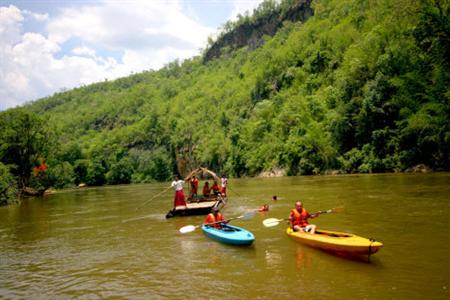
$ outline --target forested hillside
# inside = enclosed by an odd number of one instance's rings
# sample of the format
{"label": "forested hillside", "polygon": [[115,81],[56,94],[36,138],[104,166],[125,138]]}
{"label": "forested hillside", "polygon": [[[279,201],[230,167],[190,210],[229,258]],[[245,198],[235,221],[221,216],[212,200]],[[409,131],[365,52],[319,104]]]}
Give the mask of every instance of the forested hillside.
{"label": "forested hillside", "polygon": [[[386,0],[316,0],[311,3],[314,13],[305,23],[285,21],[274,37],[265,36],[263,45],[255,49],[244,47],[223,51],[221,56],[206,62],[199,56],[181,63],[176,61],[157,71],[149,71],[113,81],[99,83],[56,94],[36,101],[22,108],[0,113],[0,171],[8,169],[24,185],[61,187],[81,183],[94,185],[167,180],[175,172],[184,173],[195,166],[205,166],[229,176],[254,176],[264,171],[283,170],[287,175],[322,174],[330,170],[337,170],[342,173],[403,171],[419,164],[424,164],[435,170],[449,170],[450,128],[449,124],[450,108],[450,30],[448,1]],[[228,24],[227,32],[236,30],[256,18],[246,18]],[[12,154],[22,146],[31,146],[26,161]],[[25,141],[17,134],[32,129],[34,133]],[[255,15],[268,8],[278,9],[278,5],[265,3]],[[297,1],[282,1],[280,5],[290,5]]]}

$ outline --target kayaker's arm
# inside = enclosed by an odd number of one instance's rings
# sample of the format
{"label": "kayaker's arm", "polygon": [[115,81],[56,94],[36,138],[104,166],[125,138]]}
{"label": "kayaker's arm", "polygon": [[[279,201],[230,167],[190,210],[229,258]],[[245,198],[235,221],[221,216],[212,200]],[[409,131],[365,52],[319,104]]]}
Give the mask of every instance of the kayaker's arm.
{"label": "kayaker's arm", "polygon": [[293,215],[292,211],[291,211],[288,218],[285,220],[288,220],[290,223],[293,219]]}
{"label": "kayaker's arm", "polygon": [[318,217],[320,215],[321,211],[318,212],[313,214],[309,214],[308,218],[312,218],[311,219]]}

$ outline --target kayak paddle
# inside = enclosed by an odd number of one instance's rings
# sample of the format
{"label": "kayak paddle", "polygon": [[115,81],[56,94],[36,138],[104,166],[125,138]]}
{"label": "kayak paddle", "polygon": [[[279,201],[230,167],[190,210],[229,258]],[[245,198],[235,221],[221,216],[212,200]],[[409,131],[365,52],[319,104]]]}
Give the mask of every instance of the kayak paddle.
{"label": "kayak paddle", "polygon": [[254,211],[249,211],[251,212],[247,212],[240,216],[236,217],[221,221],[199,225],[188,225],[183,227],[179,229],[179,232],[183,234],[186,233],[192,232],[203,225],[211,225],[221,223],[227,223],[232,220],[239,219],[248,220],[252,218],[257,213]]}
{"label": "kayak paddle", "polygon": [[277,226],[280,222],[284,221],[288,221],[289,220],[288,218],[282,219],[273,218],[269,218],[264,220],[263,221],[263,225],[266,227],[272,227]]}
{"label": "kayak paddle", "polygon": [[[263,225],[266,227],[273,227],[279,225],[280,222],[289,220],[289,218],[281,219],[273,218],[269,218],[264,220],[263,221]],[[334,213],[341,212],[345,209],[341,207],[337,208],[335,208],[324,211],[319,211],[310,215],[316,215],[328,213]]]}

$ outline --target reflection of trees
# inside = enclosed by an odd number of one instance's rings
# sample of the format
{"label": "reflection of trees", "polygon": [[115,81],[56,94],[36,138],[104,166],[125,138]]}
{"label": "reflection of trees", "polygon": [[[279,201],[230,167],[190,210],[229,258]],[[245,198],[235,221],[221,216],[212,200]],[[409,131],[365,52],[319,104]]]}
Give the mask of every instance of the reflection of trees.
{"label": "reflection of trees", "polygon": [[30,201],[26,200],[21,203],[21,205],[10,209],[11,213],[10,218],[11,227],[14,231],[14,235],[15,239],[21,242],[34,241],[38,241],[49,237],[51,231],[49,206],[45,202],[36,200]]}

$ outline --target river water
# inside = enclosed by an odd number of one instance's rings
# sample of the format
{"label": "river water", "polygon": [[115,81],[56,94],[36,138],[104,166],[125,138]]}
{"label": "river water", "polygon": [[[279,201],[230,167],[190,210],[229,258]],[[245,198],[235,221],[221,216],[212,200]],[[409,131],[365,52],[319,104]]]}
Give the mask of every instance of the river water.
{"label": "river water", "polygon": [[[146,201],[166,188],[168,184],[130,185],[64,191],[41,199],[25,199],[21,205],[0,208],[0,299],[62,299],[71,298],[94,299],[104,298],[127,299],[276,299],[288,298],[337,299],[450,299],[450,217],[449,213],[450,173],[431,174],[399,174],[297,177],[230,180],[229,201],[223,212],[227,218],[236,216],[267,203],[270,207],[269,213],[259,213],[251,220],[236,220],[231,223],[254,232],[256,239],[252,247],[237,247],[220,244],[204,236],[200,229],[184,235],[177,232],[180,227],[190,224],[196,225],[202,222],[203,216],[181,217],[165,220],[165,214],[172,206],[172,191],[167,192],[142,206]],[[353,233],[383,242],[384,247],[368,261],[344,258],[304,246],[287,237],[284,224],[270,228],[263,227],[261,221],[269,217],[286,218],[296,199],[301,200],[310,212],[344,206],[344,213],[323,215],[313,221],[321,228]],[[277,195],[279,200],[271,201],[272,195]]]}

